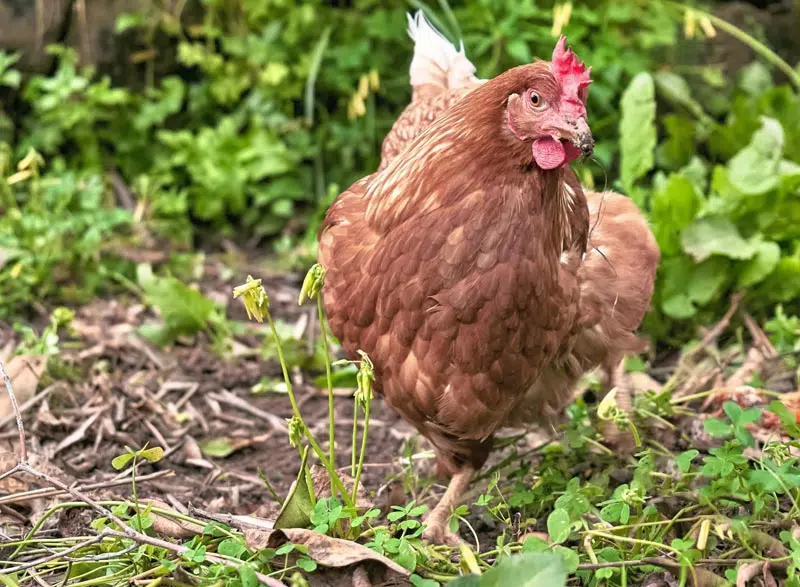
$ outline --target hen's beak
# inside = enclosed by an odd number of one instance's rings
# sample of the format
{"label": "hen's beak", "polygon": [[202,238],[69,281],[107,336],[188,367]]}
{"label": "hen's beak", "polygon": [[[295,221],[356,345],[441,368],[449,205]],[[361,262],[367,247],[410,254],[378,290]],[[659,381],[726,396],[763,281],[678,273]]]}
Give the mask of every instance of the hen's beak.
{"label": "hen's beak", "polygon": [[585,118],[581,117],[575,118],[565,118],[565,126],[562,138],[569,140],[577,147],[584,156],[588,156],[592,155],[594,148],[594,140],[591,131]]}

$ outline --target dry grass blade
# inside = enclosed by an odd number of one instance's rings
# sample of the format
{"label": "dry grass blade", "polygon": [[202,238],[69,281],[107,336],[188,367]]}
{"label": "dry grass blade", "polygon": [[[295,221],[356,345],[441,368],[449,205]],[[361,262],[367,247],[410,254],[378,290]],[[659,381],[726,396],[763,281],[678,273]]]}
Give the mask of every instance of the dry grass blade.
{"label": "dry grass blade", "polygon": [[257,417],[267,422],[278,431],[286,433],[288,430],[285,420],[280,417],[262,410],[258,409],[229,391],[226,390],[220,393],[210,394],[207,396],[219,402],[241,410]]}

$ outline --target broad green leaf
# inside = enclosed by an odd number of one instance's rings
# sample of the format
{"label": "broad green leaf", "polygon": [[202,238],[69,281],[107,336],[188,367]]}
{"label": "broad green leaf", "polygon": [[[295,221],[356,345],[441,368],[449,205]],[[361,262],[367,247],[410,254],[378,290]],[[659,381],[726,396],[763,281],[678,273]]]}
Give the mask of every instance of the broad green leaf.
{"label": "broad green leaf", "polygon": [[143,458],[152,463],[158,462],[163,458],[164,452],[163,448],[157,446],[139,452],[139,456]]}
{"label": "broad green leaf", "polygon": [[522,547],[523,552],[543,552],[549,550],[550,545],[547,541],[540,537],[533,535],[529,535],[524,541]]}
{"label": "broad green leaf", "polygon": [[697,263],[701,262],[715,254],[721,255],[734,259],[751,259],[756,252],[755,247],[749,242],[743,239],[735,225],[729,219],[718,216],[711,216],[698,219],[684,230],[681,236],[681,243],[683,250],[694,258]]}
{"label": "broad green leaf", "polygon": [[473,574],[462,576],[447,584],[454,587],[562,587],[566,585],[567,572],[564,561],[567,557],[559,553],[551,552],[525,552],[511,556],[504,557],[493,567],[480,576]]}
{"label": "broad green leaf", "polygon": [[[439,587],[440,584],[436,581],[424,578],[413,573],[409,578],[411,584],[415,587]],[[474,578],[475,582],[474,585],[478,585],[479,577],[476,575],[468,575],[460,578],[459,580],[463,579]],[[463,587],[472,584],[467,582],[458,583]],[[450,585],[454,584],[452,581]]]}
{"label": "broad green leaf", "polygon": [[662,123],[668,137],[658,146],[657,155],[659,167],[669,170],[677,170],[689,163],[695,151],[696,123],[688,117],[670,114],[663,117]]}
{"label": "broad green leaf", "polygon": [[698,265],[692,270],[691,277],[688,283],[686,292],[690,300],[694,303],[702,306],[707,304],[721,291],[727,280],[729,275],[729,271],[730,261],[720,257],[712,257],[707,259]]}
{"label": "broad green leaf", "polygon": [[567,575],[562,556],[556,553],[545,552],[547,553],[523,553],[503,558],[498,565],[488,570],[482,575],[479,583],[480,587],[507,587],[511,586],[520,587],[565,587]]}
{"label": "broad green leaf", "polygon": [[759,96],[772,86],[772,75],[765,65],[759,61],[755,61],[741,69],[738,76],[738,86],[747,93],[753,96]]}
{"label": "broad green leaf", "polygon": [[754,257],[745,262],[739,274],[738,282],[741,287],[748,287],[757,284],[767,277],[776,267],[780,259],[781,251],[780,246],[776,243],[759,240],[753,244],[756,250]]}
{"label": "broad green leaf", "polygon": [[633,78],[623,94],[621,100],[620,140],[621,160],[621,180],[624,188],[629,191],[636,181],[650,171],[654,164],[654,152],[656,145],[656,132],[655,119],[656,109],[654,84],[651,76],[645,71]]}
{"label": "broad green leaf", "polygon": [[199,446],[202,452],[206,456],[221,458],[225,458],[234,452],[236,448],[232,440],[227,437],[217,437],[201,442]]}
{"label": "broad green leaf", "polygon": [[783,257],[779,261],[775,268],[759,285],[759,295],[763,295],[767,299],[779,302],[787,302],[796,300],[800,295],[800,258],[794,257]]}
{"label": "broad green leaf", "polygon": [[219,543],[216,551],[220,554],[234,558],[241,558],[241,555],[247,551],[247,547],[241,538],[227,538]]}
{"label": "broad green leaf", "polygon": [[704,116],[703,110],[699,103],[692,97],[689,85],[683,77],[673,72],[667,71],[658,71],[654,76],[657,88],[660,94],[674,104],[687,109],[694,117],[699,118]]}
{"label": "broad green leaf", "polygon": [[551,543],[558,544],[566,541],[570,534],[570,518],[567,511],[559,508],[554,510],[548,517],[547,522],[547,528]]}
{"label": "broad green leaf", "polygon": [[238,568],[238,574],[242,584],[242,587],[257,587],[260,583],[258,578],[254,569],[248,565],[244,564]]}
{"label": "broad green leaf", "polygon": [[675,457],[676,462],[680,471],[684,473],[688,472],[691,466],[692,460],[699,455],[699,451],[695,449],[691,449],[686,451]]}
{"label": "broad green leaf", "polygon": [[717,418],[708,418],[703,421],[703,425],[706,432],[712,436],[717,437],[722,437],[722,438],[730,436],[733,432],[733,428],[729,423]]}
{"label": "broad green leaf", "polygon": [[119,455],[112,460],[112,466],[117,470],[121,470],[135,457],[135,453],[124,453],[126,454]]}
{"label": "broad green leaf", "polygon": [[693,303],[685,293],[680,293],[669,297],[664,300],[661,305],[662,311],[669,317],[677,319],[688,319],[692,317],[696,314],[697,310]]}
{"label": "broad green leaf", "polygon": [[732,186],[745,195],[756,195],[763,194],[777,187],[780,180],[779,168],[784,144],[784,133],[781,125],[776,119],[761,117],[761,127],[753,135],[749,144],[728,161],[727,167],[729,172],[728,178]]}
{"label": "broad green leaf", "polygon": [[553,548],[553,551],[561,556],[563,561],[566,572],[569,574],[573,573],[577,570],[580,560],[578,553],[569,548],[560,545]]}
{"label": "broad green leaf", "polygon": [[656,239],[663,256],[667,258],[681,254],[681,232],[693,222],[700,208],[702,201],[691,181],[682,175],[671,174],[663,188],[654,192],[650,217]]}

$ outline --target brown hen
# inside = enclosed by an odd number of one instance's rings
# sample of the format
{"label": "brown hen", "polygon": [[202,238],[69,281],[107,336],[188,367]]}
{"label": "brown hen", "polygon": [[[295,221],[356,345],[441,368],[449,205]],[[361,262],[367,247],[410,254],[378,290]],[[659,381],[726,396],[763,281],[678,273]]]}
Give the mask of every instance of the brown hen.
{"label": "brown hen", "polygon": [[[644,351],[645,341],[634,335],[650,306],[660,253],[654,236],[643,213],[629,198],[610,191],[600,192],[585,190],[590,214],[589,248],[577,275],[581,284],[581,310],[587,326],[574,341],[574,345],[545,367],[530,394],[530,400],[521,406],[517,423],[529,422],[544,412],[553,420],[571,400],[578,381],[583,374],[598,367],[604,371],[606,390],[616,388],[619,408],[631,412],[632,393],[622,368],[624,355]],[[412,101],[398,118],[383,143],[380,169],[384,168],[419,134],[451,106],[486,81],[474,76],[476,69],[466,56],[463,49],[458,50],[427,22],[421,10],[414,17],[408,16],[409,35],[416,44],[410,70]],[[608,440],[629,449],[630,435],[621,436],[614,426],[606,426],[605,430]]]}
{"label": "brown hen", "polygon": [[586,251],[589,217],[585,197],[568,165],[577,155],[590,153],[593,145],[584,108],[590,74],[560,39],[551,62],[541,61],[512,69],[468,92],[407,144],[382,170],[359,181],[339,196],[329,210],[320,231],[319,261],[326,270],[324,300],[331,327],[347,354],[355,358],[357,349],[367,352],[375,367],[376,390],[434,445],[440,470],[453,476],[446,494],[426,519],[428,539],[450,542],[456,539],[446,528],[451,508],[488,455],[494,433],[513,419],[543,370],[570,345],[569,340],[579,329],[577,270]]}

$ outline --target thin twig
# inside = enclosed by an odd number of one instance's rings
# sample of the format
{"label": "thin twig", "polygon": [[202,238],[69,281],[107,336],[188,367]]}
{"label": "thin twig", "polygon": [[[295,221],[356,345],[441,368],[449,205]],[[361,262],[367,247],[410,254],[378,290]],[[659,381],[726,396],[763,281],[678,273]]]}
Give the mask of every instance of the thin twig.
{"label": "thin twig", "polygon": [[251,405],[246,401],[232,393],[228,391],[224,391],[221,393],[213,393],[208,396],[219,402],[241,410],[268,422],[272,427],[281,432],[288,432],[288,428],[284,419],[265,411],[259,409]]}
{"label": "thin twig", "polygon": [[[41,488],[24,492],[16,493],[5,496],[0,496],[0,504],[18,504],[40,498],[62,495],[66,492],[60,489],[48,488]],[[109,481],[101,482],[75,487],[80,491],[87,491],[121,486],[130,484],[130,479],[117,479]],[[164,470],[141,476],[137,476],[137,483],[151,480],[166,476],[174,475],[174,470]]]}
{"label": "thin twig", "polygon": [[20,463],[28,463],[28,458],[25,435],[22,417],[13,389],[11,381],[1,360],[0,362],[0,372],[2,375],[8,395],[9,395],[16,420],[19,435],[20,447]]}
{"label": "thin twig", "polygon": [[[47,562],[61,558],[69,554],[77,551],[81,549],[98,543],[111,536],[108,531],[104,531],[98,535],[62,551],[56,552],[50,555],[13,567],[0,569],[0,575],[9,574],[36,567]],[[112,553],[115,556],[122,553]]]}
{"label": "thin twig", "polygon": [[[19,412],[21,416],[23,414],[29,409],[47,397],[56,389],[62,385],[60,381],[49,386],[33,397],[29,399],[21,405],[19,407]],[[13,413],[0,420],[0,429],[1,429],[15,419],[15,414]]]}

